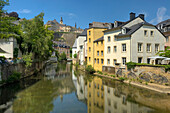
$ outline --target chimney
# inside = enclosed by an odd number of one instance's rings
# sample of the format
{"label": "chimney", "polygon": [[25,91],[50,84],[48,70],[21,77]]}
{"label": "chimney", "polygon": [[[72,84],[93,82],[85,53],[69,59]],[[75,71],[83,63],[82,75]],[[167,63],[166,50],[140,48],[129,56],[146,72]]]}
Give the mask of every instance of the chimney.
{"label": "chimney", "polygon": [[131,12],[130,15],[130,20],[133,20],[135,17],[135,13]]}
{"label": "chimney", "polygon": [[144,20],[144,14],[139,14],[139,17]]}

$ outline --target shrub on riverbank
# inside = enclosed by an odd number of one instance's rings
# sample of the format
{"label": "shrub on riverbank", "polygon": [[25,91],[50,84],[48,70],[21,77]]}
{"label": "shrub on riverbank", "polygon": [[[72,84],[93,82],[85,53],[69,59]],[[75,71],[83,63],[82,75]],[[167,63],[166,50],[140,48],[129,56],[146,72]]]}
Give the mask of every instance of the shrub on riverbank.
{"label": "shrub on riverbank", "polygon": [[90,74],[92,74],[96,72],[94,68],[90,65],[88,65],[87,67],[86,65],[85,71]]}
{"label": "shrub on riverbank", "polygon": [[6,81],[6,83],[9,83],[20,80],[21,74],[22,73],[14,72],[13,73]]}

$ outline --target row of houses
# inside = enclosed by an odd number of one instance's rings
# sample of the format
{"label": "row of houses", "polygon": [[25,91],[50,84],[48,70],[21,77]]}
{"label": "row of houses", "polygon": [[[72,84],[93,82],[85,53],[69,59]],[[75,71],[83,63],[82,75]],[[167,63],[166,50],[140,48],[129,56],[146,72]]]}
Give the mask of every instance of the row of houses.
{"label": "row of houses", "polygon": [[[145,15],[140,13],[137,17],[136,14],[132,12],[128,21],[124,22],[120,21],[116,21],[113,23],[96,23],[94,22],[89,24],[89,28],[84,30],[84,32],[78,37],[77,38],[73,46],[73,55],[78,53],[78,58],[81,64],[86,61],[87,65],[91,65],[93,66],[95,70],[99,70],[102,71],[102,69],[109,67],[114,67],[119,64],[120,68],[125,68],[125,64],[130,61],[134,62],[139,63],[158,64],[155,60],[151,60],[150,57],[156,56],[156,55],[160,50],[164,50],[165,48],[165,42],[167,46],[169,42],[169,36],[166,30],[166,34],[160,30],[164,28],[165,27],[169,27],[167,21],[166,21],[162,23],[161,24],[161,28],[159,28],[160,24],[156,26],[153,25],[145,21]],[[163,28],[162,25],[164,26]]]}

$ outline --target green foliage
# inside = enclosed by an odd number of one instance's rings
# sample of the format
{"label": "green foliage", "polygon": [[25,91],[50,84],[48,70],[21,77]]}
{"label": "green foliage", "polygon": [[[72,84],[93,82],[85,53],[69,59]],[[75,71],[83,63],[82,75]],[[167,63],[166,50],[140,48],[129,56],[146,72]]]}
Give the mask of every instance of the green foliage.
{"label": "green foliage", "polygon": [[18,81],[20,79],[21,75],[21,73],[16,72],[12,72],[14,73],[5,81],[8,83],[15,82],[13,81]]}
{"label": "green foliage", "polygon": [[60,61],[67,60],[65,52],[64,52],[60,55],[59,60]]}
{"label": "green foliage", "polygon": [[25,55],[23,55],[23,60],[25,61],[26,65],[26,67],[30,67],[32,64],[32,60],[33,62],[32,57],[32,53]]}
{"label": "green foliage", "polygon": [[120,81],[124,81],[126,79],[124,77],[120,77],[119,79]]}
{"label": "green foliage", "polygon": [[90,65],[88,65],[87,67],[86,65],[85,71],[90,74],[92,74],[96,72],[94,68]]}
{"label": "green foliage", "polygon": [[48,59],[51,55],[53,50],[52,46],[53,32],[48,30],[48,27],[45,27],[43,19],[44,13],[40,13],[39,15],[34,17],[33,19],[29,20],[24,19],[24,20],[19,23],[22,24],[22,28],[21,39],[20,38],[21,43],[22,51],[24,55],[28,55],[29,56],[31,52],[32,54],[32,59],[44,60]]}
{"label": "green foliage", "polygon": [[1,0],[0,3],[0,32],[1,30],[0,34],[0,38],[2,39],[11,37],[15,37],[15,38],[19,36],[21,33],[20,28],[22,27],[19,25],[17,25],[12,22],[16,21],[16,18],[12,17],[5,16],[5,10],[3,10],[6,5],[9,5],[9,0]]}
{"label": "green foliage", "polygon": [[77,54],[74,54],[74,58],[77,58]]}
{"label": "green foliage", "polygon": [[134,69],[136,65],[136,63],[132,62],[128,62],[127,64],[127,68],[130,69]]}
{"label": "green foliage", "polygon": [[170,58],[170,47],[168,47],[164,50],[166,51],[160,51],[157,53],[161,56],[167,57]]}
{"label": "green foliage", "polygon": [[97,73],[102,75],[103,73],[101,71],[97,71]]}
{"label": "green foliage", "polygon": [[110,75],[110,76],[115,78],[117,76],[113,75]]}
{"label": "green foliage", "polygon": [[60,56],[60,55],[58,51],[59,50],[55,50],[55,55],[58,59]]}
{"label": "green foliage", "polygon": [[165,69],[166,72],[170,70],[170,65],[164,65]]}
{"label": "green foliage", "polygon": [[18,57],[18,53],[19,49],[18,48],[14,48],[14,50],[13,54],[14,58],[17,58]]}

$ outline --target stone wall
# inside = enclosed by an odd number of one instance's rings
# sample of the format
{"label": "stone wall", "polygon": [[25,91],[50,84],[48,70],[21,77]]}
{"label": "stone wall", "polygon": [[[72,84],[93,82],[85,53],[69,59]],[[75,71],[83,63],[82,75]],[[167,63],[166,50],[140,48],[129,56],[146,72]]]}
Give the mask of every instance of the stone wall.
{"label": "stone wall", "polygon": [[115,73],[115,67],[109,66],[102,66],[102,71],[105,72],[111,73]]}
{"label": "stone wall", "polygon": [[133,69],[129,70],[127,69],[127,65],[125,69],[115,68],[116,75],[122,77],[126,77],[130,79],[134,79],[146,82],[151,82],[161,84],[170,84],[170,71],[166,72],[165,73],[165,69],[163,67],[149,66],[144,65],[142,66],[137,66]]}
{"label": "stone wall", "polygon": [[39,71],[44,67],[45,63],[46,62],[36,62],[35,64],[34,62],[30,68],[26,68],[24,64],[23,63],[17,64],[7,65],[9,64],[5,65],[0,65],[0,69],[1,77],[2,80],[7,80],[9,76],[10,76],[14,73],[12,72],[17,72],[21,73],[21,78],[32,75],[33,74],[37,71]]}

